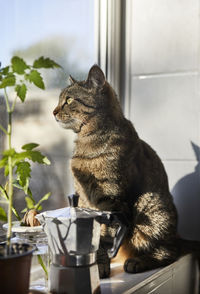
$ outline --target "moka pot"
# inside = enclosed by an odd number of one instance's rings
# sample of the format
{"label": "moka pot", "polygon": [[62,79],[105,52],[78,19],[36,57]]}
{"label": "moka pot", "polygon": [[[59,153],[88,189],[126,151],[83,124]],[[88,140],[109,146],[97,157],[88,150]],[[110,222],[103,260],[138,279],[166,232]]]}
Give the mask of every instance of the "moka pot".
{"label": "moka pot", "polygon": [[97,251],[99,247],[100,237],[100,230],[101,224],[113,225],[117,225],[118,229],[114,238],[112,248],[108,250],[108,256],[111,258],[116,255],[126,232],[126,226],[119,213],[113,213],[105,211],[98,211],[89,209],[85,209],[77,207],[78,201],[78,195],[72,195],[67,197],[70,205],[71,206],[53,211],[49,211],[39,214],[37,217],[43,226],[48,238],[48,242],[52,257],[52,262],[50,268],[50,293],[69,294],[80,294],[84,293],[88,294],[93,293],[100,293],[100,288],[99,275],[97,263]]}

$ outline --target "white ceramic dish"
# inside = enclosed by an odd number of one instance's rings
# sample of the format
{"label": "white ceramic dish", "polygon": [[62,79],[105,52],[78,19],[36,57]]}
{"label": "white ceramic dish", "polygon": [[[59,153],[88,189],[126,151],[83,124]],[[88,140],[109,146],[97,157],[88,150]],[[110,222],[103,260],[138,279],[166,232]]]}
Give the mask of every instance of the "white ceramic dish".
{"label": "white ceramic dish", "polygon": [[[26,226],[21,226],[19,221],[15,221],[11,224],[13,224],[12,228],[12,232],[15,233],[30,233],[43,232],[43,227],[41,225],[39,226],[30,227]],[[8,228],[8,223],[7,223],[3,225],[3,228],[6,232]]]}

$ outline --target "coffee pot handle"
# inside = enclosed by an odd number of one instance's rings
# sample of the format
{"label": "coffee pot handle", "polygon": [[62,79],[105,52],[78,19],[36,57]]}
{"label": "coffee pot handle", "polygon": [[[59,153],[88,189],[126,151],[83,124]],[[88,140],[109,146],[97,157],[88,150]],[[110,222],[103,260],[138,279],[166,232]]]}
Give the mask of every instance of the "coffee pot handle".
{"label": "coffee pot handle", "polygon": [[101,219],[101,223],[108,224],[106,225],[111,225],[118,224],[118,228],[115,235],[112,248],[109,248],[107,251],[109,258],[114,258],[117,254],[118,250],[122,243],[127,232],[128,228],[127,220],[125,218],[121,213],[115,212],[110,213],[104,212],[102,215]]}

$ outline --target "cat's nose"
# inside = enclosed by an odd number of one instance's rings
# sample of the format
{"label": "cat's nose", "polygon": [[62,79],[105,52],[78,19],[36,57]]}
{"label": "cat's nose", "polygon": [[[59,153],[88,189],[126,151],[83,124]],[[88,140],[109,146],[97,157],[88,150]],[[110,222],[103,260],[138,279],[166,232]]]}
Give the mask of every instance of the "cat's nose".
{"label": "cat's nose", "polygon": [[56,116],[56,115],[59,111],[58,107],[56,107],[53,112],[53,115]]}

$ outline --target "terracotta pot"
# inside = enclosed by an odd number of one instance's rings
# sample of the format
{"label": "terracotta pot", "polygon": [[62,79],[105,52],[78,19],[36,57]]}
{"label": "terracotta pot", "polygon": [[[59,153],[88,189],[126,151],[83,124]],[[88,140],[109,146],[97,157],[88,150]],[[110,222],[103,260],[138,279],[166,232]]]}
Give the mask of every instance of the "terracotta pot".
{"label": "terracotta pot", "polygon": [[34,247],[28,244],[23,244],[13,243],[12,246],[10,255],[6,255],[5,252],[6,244],[0,244],[0,293],[5,294],[27,294],[29,287],[29,280],[31,263],[32,253],[35,249]]}

